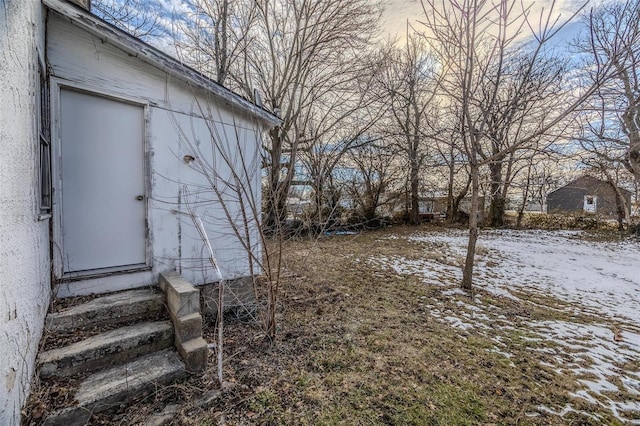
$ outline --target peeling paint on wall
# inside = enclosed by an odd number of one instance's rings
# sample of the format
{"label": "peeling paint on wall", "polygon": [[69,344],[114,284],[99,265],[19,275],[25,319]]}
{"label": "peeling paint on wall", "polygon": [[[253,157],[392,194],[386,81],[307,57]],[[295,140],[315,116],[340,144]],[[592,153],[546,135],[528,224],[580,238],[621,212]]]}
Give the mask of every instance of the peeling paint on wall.
{"label": "peeling paint on wall", "polygon": [[16,377],[16,371],[14,368],[10,368],[10,369],[6,376],[6,386],[7,392],[11,392],[14,386]]}
{"label": "peeling paint on wall", "polygon": [[44,52],[44,22],[40,1],[0,1],[0,98],[6,101],[0,103],[0,142],[3,152],[0,156],[0,298],[0,398],[0,425],[15,425],[20,423],[20,410],[28,394],[35,363],[35,359],[50,295],[48,221],[38,219],[38,158],[37,107],[36,96],[39,92],[38,61]]}

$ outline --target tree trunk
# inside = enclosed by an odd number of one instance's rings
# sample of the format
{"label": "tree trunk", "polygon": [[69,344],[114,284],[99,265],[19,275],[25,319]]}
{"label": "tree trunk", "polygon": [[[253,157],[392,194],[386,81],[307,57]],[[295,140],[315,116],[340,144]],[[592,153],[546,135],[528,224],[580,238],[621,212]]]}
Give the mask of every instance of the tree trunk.
{"label": "tree trunk", "polygon": [[[410,222],[415,225],[419,223],[419,177],[418,172],[419,172],[416,158],[412,158],[411,162],[410,179],[410,185],[411,211]],[[416,155],[415,151],[413,154]]]}
{"label": "tree trunk", "polygon": [[496,162],[488,164],[489,166],[491,177],[491,182],[490,189],[492,198],[491,199],[490,210],[489,214],[490,220],[490,226],[495,227],[500,227],[504,225],[504,214],[506,206],[506,201],[501,187],[502,175],[502,161],[497,160]]}
{"label": "tree trunk", "polygon": [[323,206],[324,208],[325,187],[323,179],[321,177],[317,177],[314,181],[314,215],[314,220],[319,227],[323,227],[323,221],[325,220],[324,215]]}
{"label": "tree trunk", "polygon": [[527,179],[523,193],[523,199],[519,209],[516,224],[516,228],[521,228],[524,215],[524,212],[528,203],[529,198],[530,178],[528,175]]}
{"label": "tree trunk", "polygon": [[221,15],[216,23],[215,40],[215,47],[217,67],[217,82],[222,85],[224,85],[228,74],[228,54],[229,56],[228,47],[228,0],[223,0],[220,11]]}
{"label": "tree trunk", "polygon": [[455,163],[454,146],[452,142],[449,147],[449,161],[450,161],[448,173],[447,201],[447,208],[446,213],[449,223],[454,223],[457,218],[457,206],[454,207],[454,197],[453,193],[455,174]]}
{"label": "tree trunk", "polygon": [[449,207],[451,211],[450,222],[452,224],[456,223],[460,221],[460,205],[462,201],[466,195],[466,191],[462,193],[461,193],[457,196],[453,198],[452,203]]}
{"label": "tree trunk", "polygon": [[621,114],[621,118],[625,132],[629,139],[629,144],[627,152],[626,165],[627,169],[634,175],[636,181],[640,181],[640,127],[637,122],[640,116],[640,109],[638,105],[638,100],[633,90],[634,86],[632,79],[633,77],[629,75],[629,71],[616,60],[615,64],[618,71],[618,76],[621,80],[623,84],[624,90],[628,103],[626,110]]}
{"label": "tree trunk", "polygon": [[451,224],[455,223],[458,219],[458,209],[459,203],[456,202],[457,198],[455,198],[452,196],[449,200],[447,206],[446,217],[447,215],[447,221]]}
{"label": "tree trunk", "polygon": [[477,164],[471,162],[470,168],[472,184],[471,205],[469,217],[469,236],[467,248],[467,252],[463,272],[462,289],[469,292],[472,292],[473,274],[473,270],[476,244],[478,236],[478,223],[479,201],[479,170]]}
{"label": "tree trunk", "polygon": [[521,228],[525,210],[528,203],[531,186],[531,177],[533,157],[529,161],[527,168],[527,174],[525,186],[522,193],[523,197],[522,203],[519,209],[516,224],[516,228]]}
{"label": "tree trunk", "polygon": [[[271,147],[268,152],[270,161],[269,180],[267,184],[267,193],[263,194],[264,201],[264,217],[263,226],[266,231],[272,233],[280,228],[286,218],[286,202],[290,184],[291,174],[291,166],[284,180],[281,179],[282,164],[282,140],[279,127],[275,127],[269,133],[271,143]],[[293,152],[289,162],[294,162]]]}
{"label": "tree trunk", "polygon": [[449,223],[453,224],[458,222],[460,218],[459,219],[460,204],[464,198],[467,194],[471,183],[471,179],[469,178],[465,187],[463,191],[455,197],[452,194],[450,202],[447,206],[447,215]]}
{"label": "tree trunk", "polygon": [[492,199],[490,206],[490,227],[500,227],[504,226],[504,216],[506,205],[506,201],[502,194],[496,194]]}
{"label": "tree trunk", "polygon": [[626,199],[624,195],[620,189],[609,175],[607,174],[608,182],[615,194],[615,200],[617,216],[618,226],[618,231],[621,233],[625,232],[625,228],[624,224],[626,220],[627,226],[627,230],[629,229],[630,219],[630,209]]}
{"label": "tree trunk", "polygon": [[624,231],[624,209],[621,204],[620,199],[616,194],[615,200],[617,216],[618,227],[618,231],[621,233],[625,232]]}

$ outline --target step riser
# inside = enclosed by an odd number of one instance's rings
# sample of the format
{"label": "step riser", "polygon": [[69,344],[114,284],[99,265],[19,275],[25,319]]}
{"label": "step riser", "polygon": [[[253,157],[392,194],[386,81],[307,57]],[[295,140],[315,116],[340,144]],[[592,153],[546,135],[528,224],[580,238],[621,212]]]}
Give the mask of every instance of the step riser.
{"label": "step riser", "polygon": [[72,376],[127,362],[139,356],[172,347],[174,339],[173,326],[168,322],[160,323],[147,323],[120,329],[103,336],[92,338],[64,348],[57,349],[41,354],[39,361],[40,375],[43,378],[54,376]]}

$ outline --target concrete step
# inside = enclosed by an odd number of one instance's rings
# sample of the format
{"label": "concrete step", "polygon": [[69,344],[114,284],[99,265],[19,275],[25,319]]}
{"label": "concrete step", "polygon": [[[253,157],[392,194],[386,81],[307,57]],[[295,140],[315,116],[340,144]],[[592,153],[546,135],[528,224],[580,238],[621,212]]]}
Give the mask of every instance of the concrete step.
{"label": "concrete step", "polygon": [[88,377],[85,381],[81,383],[75,396],[77,404],[72,407],[61,409],[48,416],[44,424],[48,426],[67,426],[84,425],[90,420],[92,413],[97,413],[122,404],[126,403],[133,398],[147,392],[152,392],[160,385],[168,384],[182,378],[186,373],[185,366],[176,352],[171,350],[166,350],[141,357],[130,363],[99,372]]}
{"label": "concrete step", "polygon": [[152,289],[140,289],[116,293],[96,298],[86,303],[69,308],[61,312],[48,314],[46,323],[49,330],[61,332],[75,331],[79,329],[98,326],[123,324],[135,320],[141,320],[154,319],[164,311],[164,305],[165,297],[163,293],[157,292]]}
{"label": "concrete step", "polygon": [[171,321],[162,321],[135,324],[103,333],[64,347],[43,352],[38,357],[39,372],[42,378],[53,376],[71,376],[85,372],[92,371],[109,366],[125,363],[141,355],[172,347],[174,338],[174,330]]}

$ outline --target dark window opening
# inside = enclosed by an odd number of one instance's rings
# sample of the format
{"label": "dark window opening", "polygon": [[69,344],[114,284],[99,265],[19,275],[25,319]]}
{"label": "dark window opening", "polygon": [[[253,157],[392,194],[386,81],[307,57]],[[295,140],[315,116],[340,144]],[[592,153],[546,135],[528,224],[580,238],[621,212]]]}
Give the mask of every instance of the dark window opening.
{"label": "dark window opening", "polygon": [[52,186],[51,153],[50,101],[48,81],[44,66],[39,62],[38,70],[39,78],[39,122],[38,124],[39,130],[39,200],[40,212],[44,214],[50,213],[52,208]]}

